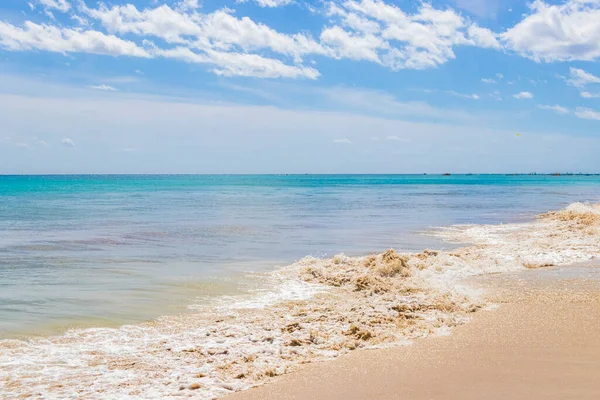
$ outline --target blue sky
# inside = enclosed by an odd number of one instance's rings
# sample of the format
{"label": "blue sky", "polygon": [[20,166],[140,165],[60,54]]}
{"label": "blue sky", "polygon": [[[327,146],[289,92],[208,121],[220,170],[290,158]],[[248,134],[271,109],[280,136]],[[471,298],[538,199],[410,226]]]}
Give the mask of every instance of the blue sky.
{"label": "blue sky", "polygon": [[405,1],[348,0],[334,1],[268,0],[224,1],[154,0],[99,2],[88,0],[8,0],[0,6],[0,173],[305,173],[536,172],[600,172],[600,158],[594,154],[600,143],[600,0],[538,1],[493,0]]}

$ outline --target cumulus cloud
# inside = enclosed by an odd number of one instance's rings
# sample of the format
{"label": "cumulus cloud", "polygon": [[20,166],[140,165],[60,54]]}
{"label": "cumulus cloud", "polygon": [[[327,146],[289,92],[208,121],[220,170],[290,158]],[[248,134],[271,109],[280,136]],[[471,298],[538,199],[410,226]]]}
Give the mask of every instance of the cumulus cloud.
{"label": "cumulus cloud", "polygon": [[474,46],[488,48],[498,48],[499,44],[494,33],[473,23],[451,9],[440,10],[427,3],[421,3],[415,13],[411,14],[394,5],[378,0],[347,0],[340,4],[334,3],[330,6],[329,14],[337,19],[344,29],[337,25],[325,31],[337,33],[340,40],[336,43],[328,43],[334,52],[344,50],[354,58],[359,59],[356,51],[348,51],[353,41],[363,46],[362,59],[377,62],[394,70],[405,69],[422,69],[435,67],[455,58],[454,48],[460,46]]}
{"label": "cumulus cloud", "polygon": [[518,99],[531,99],[535,96],[532,93],[528,92],[524,91],[526,92],[521,92],[512,96],[515,98]]}
{"label": "cumulus cloud", "polygon": [[496,82],[496,80],[489,78],[483,78],[480,80],[484,83],[489,84],[495,84]]}
{"label": "cumulus cloud", "polygon": [[113,35],[109,35],[96,31],[84,31],[58,27],[49,25],[42,25],[27,21],[20,27],[0,21],[0,47],[12,51],[40,50],[61,53],[74,53],[78,52],[117,56],[119,55],[141,57],[150,57],[149,53],[132,42],[121,39]]}
{"label": "cumulus cloud", "polygon": [[600,120],[600,112],[587,108],[578,107],[575,112],[575,115],[579,118],[583,119],[596,120]]}
{"label": "cumulus cloud", "polygon": [[55,9],[61,12],[65,13],[69,11],[71,7],[71,6],[67,0],[39,0],[39,3],[49,9]]}
{"label": "cumulus cloud", "polygon": [[182,0],[176,5],[177,9],[184,11],[192,11],[200,7],[198,1],[199,0]]}
{"label": "cumulus cloud", "polygon": [[[393,70],[435,68],[454,59],[456,48],[468,46],[491,49],[509,49],[537,61],[592,60],[600,56],[600,30],[596,29],[600,14],[600,0],[569,0],[563,5],[550,5],[540,0],[533,1],[529,12],[520,23],[502,33],[492,31],[449,7],[439,8],[428,2],[419,3],[409,9],[380,0],[332,0],[325,3],[326,24],[314,31],[282,32],[246,16],[238,16],[230,7],[202,13],[198,0],[177,0],[168,4],[154,4],[144,8],[125,2],[113,5],[101,1],[90,7],[84,1],[56,0],[35,0],[48,11],[69,12],[73,27],[61,24],[26,21],[21,26],[0,21],[0,48],[11,51],[46,51],[60,53],[87,53],[148,58],[168,58],[184,62],[202,64],[215,74],[227,76],[247,76],[267,78],[316,79],[321,75],[312,65],[315,57],[368,61]],[[277,7],[289,4],[295,0],[252,0],[262,7]],[[494,83],[504,77],[499,73],[493,78],[482,79],[487,83]]]}
{"label": "cumulus cloud", "polygon": [[573,86],[580,88],[590,84],[595,84],[600,83],[600,77],[598,77],[581,69],[570,67],[570,77],[566,79],[567,83]]}
{"label": "cumulus cloud", "polygon": [[582,91],[580,94],[581,97],[586,98],[600,98],[600,93],[594,93],[586,91]]}
{"label": "cumulus cloud", "polygon": [[184,47],[179,47],[169,50],[162,50],[156,49],[155,54],[162,57],[171,58],[190,63],[211,64],[215,66],[212,70],[215,74],[225,76],[249,76],[265,78],[276,78],[280,77],[293,78],[302,78],[316,79],[320,74],[317,70],[311,67],[288,65],[276,59],[270,58],[266,58],[256,54],[248,54],[229,52],[208,51],[204,54],[196,53],[189,49]]}
{"label": "cumulus cloud", "polygon": [[[81,7],[86,16],[98,21],[109,33],[139,37],[147,41],[157,38],[175,47],[157,48],[150,43],[145,49],[154,56],[169,56],[189,62],[216,64],[215,73],[253,76],[274,77],[282,70],[281,77],[304,77],[313,79],[320,74],[302,65],[304,57],[314,55],[343,59],[371,61],[394,70],[432,68],[455,58],[454,48],[460,46],[473,46],[487,48],[500,48],[496,33],[479,26],[451,9],[437,9],[427,3],[420,4],[416,12],[409,13],[396,6],[377,0],[350,0],[339,3],[328,2],[327,15],[331,18],[330,25],[322,28],[317,40],[306,33],[282,33],[246,17],[236,17],[231,9],[223,9],[204,14],[193,9],[193,2],[187,0],[179,3],[173,8],[166,4],[140,10],[132,4],[109,6],[102,3],[96,8]],[[231,62],[250,60],[246,55],[251,55],[253,67],[233,65],[225,66],[215,61],[227,59]],[[261,6],[272,7],[288,4],[290,0],[256,0]],[[282,58],[290,57],[295,65],[288,65]]]}
{"label": "cumulus cloud", "polygon": [[390,47],[387,43],[379,37],[371,34],[358,34],[349,32],[337,26],[323,30],[320,37],[322,43],[328,46],[331,50],[331,55],[336,58],[346,58],[356,60],[366,60],[381,63],[380,59],[379,50]]}
{"label": "cumulus cloud", "polygon": [[96,90],[107,91],[118,91],[118,89],[108,85],[103,84],[101,85],[94,85],[89,87]]}
{"label": "cumulus cloud", "polygon": [[468,36],[473,45],[484,48],[493,48],[498,49],[501,47],[497,39],[497,35],[489,29],[480,27],[474,24],[471,24],[468,29]]}
{"label": "cumulus cloud", "polygon": [[238,18],[232,15],[230,10],[225,9],[206,14],[173,9],[166,5],[139,11],[133,4],[109,7],[102,5],[97,9],[84,8],[85,14],[97,20],[111,33],[120,34],[131,34],[141,37],[157,38],[176,46],[162,49],[153,45],[151,52],[153,56],[172,58],[191,63],[211,64],[215,66],[212,71],[221,75],[230,75],[265,77],[275,78],[282,77],[314,79],[320,75],[315,69],[301,65],[289,65],[279,59],[264,56],[256,53],[264,51],[291,58],[297,64],[302,61],[302,57],[308,54],[325,54],[324,48],[309,36],[302,34],[283,34],[261,23],[257,23],[247,17]]}
{"label": "cumulus cloud", "polygon": [[553,111],[559,114],[568,114],[569,112],[569,110],[567,108],[557,105],[552,106],[548,105],[538,105],[537,107],[540,109],[544,110],[548,110]]}
{"label": "cumulus cloud", "polygon": [[67,147],[75,147],[75,144],[73,140],[67,137],[66,137],[61,140],[61,144],[62,144]]}
{"label": "cumulus cloud", "polygon": [[167,4],[151,9],[138,10],[135,6],[130,4],[123,6],[116,6],[109,8],[102,6],[97,9],[84,9],[90,17],[97,19],[109,32],[159,38],[169,43],[178,44],[192,49],[203,50],[228,51],[241,51],[248,52],[260,50],[267,50],[284,55],[295,57],[298,61],[301,56],[308,54],[324,54],[322,46],[310,37],[304,34],[283,34],[261,23],[257,23],[248,17],[236,18],[228,9],[218,10],[208,14],[192,13],[186,13],[172,9]]}
{"label": "cumulus cloud", "polygon": [[524,56],[539,62],[567,61],[580,60],[591,61],[600,57],[600,30],[597,25],[600,20],[600,0],[569,0],[562,4],[549,4],[540,0],[535,0],[530,5],[530,12],[523,20],[513,27],[500,35],[501,40],[507,47]]}

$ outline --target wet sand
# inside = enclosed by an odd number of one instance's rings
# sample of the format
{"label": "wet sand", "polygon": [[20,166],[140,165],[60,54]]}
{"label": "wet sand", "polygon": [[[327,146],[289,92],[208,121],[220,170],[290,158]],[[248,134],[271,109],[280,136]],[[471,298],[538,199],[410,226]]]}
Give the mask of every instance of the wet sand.
{"label": "wet sand", "polygon": [[274,383],[229,396],[229,400],[344,399],[399,399],[422,400],[476,399],[480,400],[519,399],[600,399],[600,266],[578,266],[542,269],[479,278],[471,283],[488,289],[489,295],[500,307],[492,310],[477,312],[470,323],[454,329],[450,336],[431,337],[415,341],[412,345],[386,349],[358,351],[333,361],[309,365],[295,373],[279,377]]}

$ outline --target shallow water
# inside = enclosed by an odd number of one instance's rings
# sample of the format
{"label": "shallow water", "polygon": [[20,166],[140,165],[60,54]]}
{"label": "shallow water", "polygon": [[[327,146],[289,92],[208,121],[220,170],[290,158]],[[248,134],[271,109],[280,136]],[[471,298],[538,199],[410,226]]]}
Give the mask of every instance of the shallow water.
{"label": "shallow water", "polygon": [[343,252],[354,256],[394,247],[401,250],[419,250],[425,248],[447,248],[452,246],[420,233],[433,227],[464,223],[493,223],[525,220],[541,212],[560,208],[575,201],[598,201],[600,194],[599,176],[390,176],[275,176],[0,176],[0,337],[37,333],[58,333],[69,327],[112,326],[151,319],[160,315],[180,313],[191,305],[204,304],[219,295],[239,295],[260,286],[260,279],[245,276],[248,271],[268,271],[308,255],[324,257]]}

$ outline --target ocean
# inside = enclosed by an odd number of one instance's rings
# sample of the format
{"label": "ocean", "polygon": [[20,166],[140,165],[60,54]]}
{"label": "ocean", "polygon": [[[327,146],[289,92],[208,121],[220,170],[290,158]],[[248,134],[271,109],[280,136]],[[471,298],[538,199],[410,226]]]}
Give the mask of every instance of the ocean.
{"label": "ocean", "polygon": [[329,360],[359,349],[405,345],[425,336],[450,334],[454,327],[469,322],[473,313],[494,307],[485,292],[469,283],[472,277],[528,272],[533,269],[569,266],[600,258],[600,203],[600,176],[477,175],[423,176],[381,175],[286,175],[220,176],[190,175],[178,176],[0,176],[0,394],[6,398],[70,398],[136,400],[175,398],[212,399],[268,382],[307,363]]}
{"label": "ocean", "polygon": [[159,316],[186,312],[217,297],[245,294],[260,287],[260,279],[248,280],[248,274],[272,271],[307,256],[328,257],[341,253],[358,256],[394,248],[400,251],[419,251],[426,248],[445,249],[453,246],[425,233],[432,228],[457,224],[490,224],[525,221],[542,212],[558,209],[576,201],[598,202],[600,198],[600,176],[492,175],[230,175],[63,175],[57,176],[0,176],[0,338],[58,334],[72,327],[113,326],[150,320]]}

